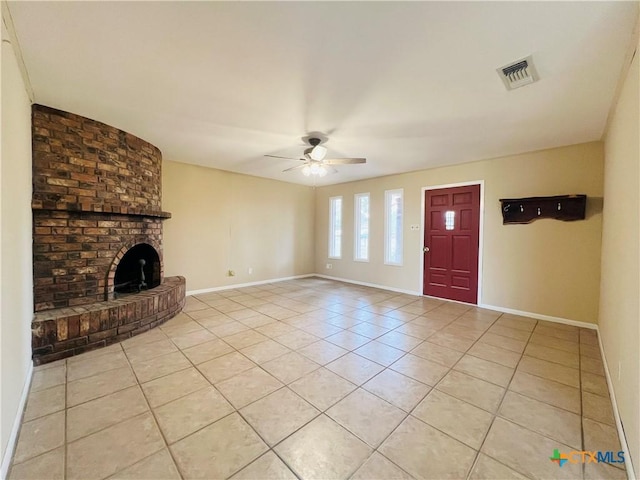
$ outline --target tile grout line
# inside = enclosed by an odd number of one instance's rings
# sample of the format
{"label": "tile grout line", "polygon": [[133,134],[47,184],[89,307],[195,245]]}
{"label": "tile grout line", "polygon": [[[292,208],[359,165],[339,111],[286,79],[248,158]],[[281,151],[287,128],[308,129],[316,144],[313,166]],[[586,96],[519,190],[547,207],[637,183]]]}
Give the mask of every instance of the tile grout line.
{"label": "tile grout line", "polygon": [[[529,342],[535,328],[538,324],[537,319],[533,328],[529,333],[528,339],[517,363],[513,370],[510,381],[504,389],[504,392],[496,409],[489,426],[483,437],[483,439],[477,451],[476,459],[474,465],[479,460],[481,452],[485,455],[510,469],[515,471],[527,477],[527,475],[510,466],[506,465],[497,459],[481,451],[495,422],[496,418],[498,418],[500,410],[504,402],[504,400],[508,392],[512,381],[516,374],[518,367],[524,356],[524,351]],[[473,470],[470,470],[468,476],[470,476]],[[504,314],[499,317],[496,321],[503,316]]]}
{"label": "tile grout line", "polygon": [[[19,427],[16,437],[14,451],[11,458],[6,472],[7,478],[11,478],[14,466],[20,465],[46,455],[52,452],[58,448],[63,448],[63,476],[66,475],[65,465],[66,449],[66,394],[65,397],[65,407],[61,410],[56,411],[27,421],[24,420],[32,393],[36,393],[59,386],[64,386],[66,383],[66,363],[67,359],[62,359],[63,363],[57,366],[64,366],[65,378],[65,383],[45,388],[32,392],[33,380],[33,376],[39,371],[47,370],[49,369],[37,370],[33,367],[32,373],[29,382],[28,390],[25,399],[24,407],[21,413]],[[23,426],[27,423],[43,418],[47,416],[57,414],[62,412],[64,416],[63,437],[63,445],[50,449],[28,458],[19,463],[15,463],[15,457]]]}
{"label": "tile grout line", "polygon": [[[270,451],[274,451],[272,452],[285,463],[289,469],[293,471],[293,468],[283,459],[279,456],[275,450],[275,447],[286,440],[286,439],[290,437],[299,431],[314,420],[323,415],[327,415],[326,413],[332,406],[338,403],[348,396],[359,388],[362,388],[362,385],[356,385],[356,389],[351,392],[344,397],[344,398],[339,400],[333,404],[333,405],[328,407],[324,410],[322,411],[318,410],[320,413],[311,419],[306,423],[295,430],[281,440],[277,444],[272,447],[270,447]],[[295,391],[290,388],[289,389],[289,384],[285,384],[279,389],[275,391],[279,391],[283,388],[287,388],[290,392],[291,391],[296,395],[303,401],[308,404],[307,400],[299,396]],[[332,362],[340,358],[341,358],[349,353],[355,353],[353,348],[351,351],[347,349],[346,353],[345,353],[339,357],[333,360],[332,361]],[[237,412],[243,419],[248,424],[255,430],[255,429],[247,420],[238,409]],[[344,428],[352,434],[357,438],[359,438],[362,442],[362,439],[356,435],[347,428],[340,424],[336,422],[339,425],[343,428]],[[258,399],[251,403],[253,403],[254,403],[258,401],[275,392],[272,392]],[[256,431],[256,433],[264,442],[264,440],[260,434]],[[352,474],[356,472],[361,466],[360,464]],[[403,419],[400,423],[406,418],[409,414],[405,412],[402,413],[406,413],[405,417]],[[324,368],[327,366],[325,365],[320,365],[320,367],[318,368]],[[377,451],[377,449],[373,447],[372,453],[373,455],[373,452]],[[327,341],[325,340],[326,336],[325,338],[320,338],[316,341],[324,340]],[[369,339],[371,340],[364,345],[371,343],[374,339]],[[388,403],[385,399],[380,399],[386,403]],[[254,462],[255,460],[251,461],[247,466]],[[327,417],[331,420],[335,422],[336,421],[330,418],[332,417]],[[269,446],[269,444],[265,441],[265,445]],[[384,367],[383,372],[385,368],[388,368],[382,365],[380,365]],[[293,351],[297,353],[297,350],[291,350]],[[406,356],[408,352],[404,352]],[[259,364],[258,367],[263,368]],[[343,332],[347,329],[342,329]],[[298,380],[294,380],[292,383]],[[384,439],[381,443],[381,445],[384,441]],[[360,346],[355,349],[362,347]],[[382,373],[381,371],[377,374]],[[301,347],[299,348],[305,348],[303,347],[305,346]],[[350,380],[346,379],[344,379],[348,381]],[[285,344],[285,347],[290,348],[286,346]],[[239,353],[242,353],[237,350]],[[318,369],[314,370],[314,371],[318,370]],[[316,406],[311,405],[314,407]],[[401,409],[398,410],[402,411]],[[363,323],[365,322],[360,322]],[[386,436],[385,439],[387,438]],[[294,473],[295,475],[295,470]]]}
{"label": "tile grout line", "polygon": [[[455,366],[459,363],[474,345],[477,344],[484,334],[504,315],[501,314],[486,328],[481,336],[477,338],[454,364],[450,367],[448,371],[436,384],[432,389],[439,391],[441,390],[437,390],[437,387],[448,374],[452,371],[454,371]],[[496,413],[492,412],[487,412],[492,415],[492,420],[486,432],[483,437],[483,440],[477,450],[472,447],[475,452],[474,458],[465,477],[468,478],[473,471],[473,469],[477,463],[480,455],[481,449],[487,436],[490,429],[497,414],[497,410]],[[465,400],[456,397],[455,395],[450,395],[454,398],[456,398],[461,401],[471,404]],[[502,396],[506,395],[507,388],[503,387],[505,392]],[[515,373],[515,367],[513,372],[512,377]],[[441,392],[449,395],[451,394],[445,392]],[[472,375],[470,375],[474,378],[478,378]],[[450,322],[449,325],[454,322]],[[477,408],[481,408],[475,405]],[[485,381],[487,380],[479,379]],[[490,381],[486,383],[491,383]]]}
{"label": "tile grout line", "polygon": [[[74,442],[82,439],[93,434],[106,429],[114,425],[116,425],[125,421],[129,419],[125,419],[120,422],[117,422],[114,424],[104,428],[96,431],[97,432],[92,432],[82,437],[77,438],[79,439],[74,440]],[[95,373],[91,375],[77,379],[78,380],[80,380],[87,379],[105,372],[114,370],[116,369],[109,369],[111,370],[106,370],[102,372]],[[83,403],[81,404],[87,403],[90,401],[96,400],[100,398],[104,398],[104,397],[123,390],[127,388],[130,388],[130,386],[122,389],[115,391],[117,392],[112,392],[106,395],[101,396]],[[125,359],[126,357],[128,361],[128,366],[130,370],[132,370],[132,366],[131,361],[128,357],[126,350],[123,348],[122,350],[125,355]],[[136,383],[140,388],[141,386],[139,379],[135,373],[135,371],[132,372],[136,379]],[[151,413],[153,410],[150,406],[143,391],[141,390],[148,406]],[[66,393],[67,379],[66,377],[67,371],[65,367],[65,393]],[[143,347],[157,342],[151,342],[144,344],[140,345],[140,347]],[[176,353],[174,352],[170,352],[165,354],[157,356],[152,358],[158,358],[162,356],[167,355],[171,353]],[[161,429],[159,429],[165,441],[165,445],[169,446],[165,439]],[[169,339],[175,346],[175,344],[172,339],[172,337],[167,337],[168,341]],[[235,351],[242,354],[239,350],[235,349],[235,347],[231,346]],[[171,372],[173,373],[157,378],[162,378],[177,372]],[[65,395],[65,415],[66,413],[66,394]],[[182,353],[182,349],[176,345],[176,346],[181,353]],[[66,435],[65,438],[65,450],[67,444],[66,439]],[[197,369],[197,368],[191,361],[190,363]],[[211,382],[208,382],[214,387],[215,389],[215,385],[211,384]],[[153,379],[149,381],[152,381],[158,379],[156,378]],[[163,333],[166,337],[166,334],[163,330]],[[224,395],[223,396],[227,401],[228,401]],[[66,421],[65,423],[65,430],[66,428]],[[235,409],[232,404],[230,405]],[[163,340],[165,339],[157,341],[165,341]],[[183,396],[179,398],[183,398],[185,396]],[[152,455],[158,452],[154,452]],[[221,394],[222,395],[222,392],[218,392]],[[211,425],[210,423],[206,426]],[[154,420],[155,418],[155,413],[154,415]],[[128,418],[133,418],[136,416]],[[202,387],[205,388],[207,387]],[[260,397],[263,398],[265,397]],[[216,422],[211,422],[214,423]],[[137,463],[139,462],[134,462]],[[127,468],[129,467],[124,467]]]}
{"label": "tile grout line", "polygon": [[[412,416],[412,413],[417,407],[435,388],[435,386],[431,386],[420,381],[412,377],[409,376],[407,377],[429,387],[429,390],[417,403],[408,413],[402,409],[398,409],[404,413],[406,413],[403,419],[396,426],[380,443],[376,448],[375,446],[374,452],[378,452],[381,455],[399,468],[404,471],[404,470],[392,461],[385,456],[379,451],[379,447],[383,445],[387,439],[393,435],[393,434],[402,424],[410,416],[423,423],[449,437],[456,441],[461,442],[458,440],[452,437],[448,433],[444,432],[438,428],[424,422],[418,418]],[[385,367],[386,368],[371,378],[375,378],[375,376],[382,374],[386,370],[390,370],[404,376],[402,372],[397,372],[391,368],[392,365],[399,361],[411,352],[413,349],[409,351],[405,351],[404,350],[405,354],[390,365]],[[453,319],[445,325],[432,334],[433,335],[443,329],[450,325],[463,315],[464,315],[464,311],[463,314]],[[424,343],[427,339],[421,339],[420,338],[421,342],[413,348],[415,348]],[[444,366],[448,368],[447,373],[444,374],[442,378],[452,370],[453,366],[451,367]],[[400,328],[411,321],[403,323],[405,324],[401,325],[390,331],[394,331],[399,328]],[[374,392],[369,392],[387,403],[389,403],[384,399],[377,396]],[[357,388],[363,388],[363,385],[369,381],[370,379],[368,380]],[[441,365],[437,361],[438,365]],[[365,464],[363,463],[360,467]],[[436,382],[436,386],[437,384],[439,382]],[[364,390],[368,392],[365,388]],[[396,406],[391,404],[389,405]],[[416,338],[418,337],[413,337]],[[448,347],[443,347],[446,348]]]}
{"label": "tile grout line", "polygon": [[[422,317],[430,311],[435,310],[439,308],[439,305],[423,313],[411,318],[410,320],[406,320],[393,317],[387,317],[388,318],[392,318],[403,322],[399,325],[397,325],[393,328],[383,334],[373,338],[367,337],[368,341],[364,344],[353,349],[349,349],[342,355],[325,364],[318,364],[318,368],[313,371],[316,371],[320,368],[326,368],[327,365],[341,358],[349,353],[354,353],[361,358],[379,365],[383,368],[381,371],[361,384],[356,385],[356,391],[361,388],[382,401],[391,405],[395,408],[398,408],[383,398],[372,392],[368,392],[364,387],[365,384],[372,379],[388,370],[395,372],[395,371],[391,369],[392,365],[397,362],[404,358],[416,348],[420,345],[424,344],[432,336],[440,332],[444,329],[448,327],[462,318],[467,310],[463,312],[446,324],[439,328],[434,332],[430,334],[427,338],[414,337],[413,335],[402,332],[396,332],[418,339],[420,342],[413,349],[406,351],[408,350],[401,349],[403,353],[400,357],[394,360],[391,365],[380,364],[374,360],[369,359],[358,353],[356,353],[356,350],[375,341],[377,341],[380,337],[392,332],[397,331],[404,326],[409,324],[417,319]],[[402,420],[400,422],[380,443],[378,447],[374,448],[369,445],[370,448],[373,448],[372,452],[360,465],[356,466],[355,471],[359,470],[368,460],[376,451],[385,458],[378,450],[378,449],[397,429],[402,423],[406,421],[407,417],[411,416],[416,407],[432,392],[444,377],[454,370],[454,369],[466,355],[470,355],[476,357],[472,354],[468,353],[470,348],[474,345],[480,341],[480,340],[495,324],[503,315],[499,315],[488,327],[483,330],[481,335],[476,339],[475,339],[471,345],[466,351],[462,353],[461,357],[450,367],[444,365],[447,369],[445,373],[442,378],[438,381],[434,387],[430,388],[428,392],[423,396],[413,408],[408,412],[400,408],[399,409],[404,415]],[[167,339],[171,342],[171,344],[176,346],[179,352],[184,356],[185,356],[190,366],[184,368],[194,368],[199,374],[203,376],[210,386],[211,386],[230,404],[234,411],[229,414],[228,415],[208,424],[200,429],[200,430],[196,430],[196,432],[208,427],[209,426],[226,417],[233,414],[235,412],[253,429],[258,436],[260,438],[264,441],[260,435],[249,422],[247,422],[238,409],[226,398],[222,392],[218,390],[216,386],[207,378],[203,374],[198,368],[184,353],[183,349],[178,346],[174,341],[174,337],[169,337],[163,330],[163,333]],[[478,461],[480,451],[485,442],[489,432],[492,427],[493,423],[498,415],[499,410],[504,401],[506,394],[509,390],[509,386],[510,386],[514,376],[518,368],[525,355],[523,350],[520,354],[518,362],[514,368],[510,379],[505,388],[500,385],[495,384],[501,388],[504,388],[504,392],[501,399],[499,403],[498,409],[494,415],[492,412],[492,421],[485,435],[482,443],[477,451],[467,476],[471,475],[474,467]],[[333,406],[330,406],[325,409],[321,411],[314,405],[311,405],[315,408],[321,413],[315,416],[301,427],[299,427],[282,440],[277,444],[272,447],[270,447],[268,443],[264,442],[268,447],[267,451],[257,457],[242,467],[237,471],[239,471],[245,468],[250,465],[258,459],[272,451],[276,456],[282,460],[285,465],[289,465],[275,452],[274,448],[283,441],[285,440],[299,431],[311,422],[323,415],[327,416],[332,422],[336,422],[336,424],[353,434],[350,430],[334,420],[325,413]],[[386,314],[395,311],[401,311],[400,309],[408,305],[418,302],[420,297],[416,297],[419,299],[402,305],[394,306],[389,306],[390,310],[385,312],[384,314],[377,313],[378,309],[371,307],[378,304],[383,304],[398,295],[393,295],[386,300],[375,301],[373,300],[368,304],[350,311],[350,312],[357,311],[363,311],[371,313],[371,314],[386,317]],[[289,318],[298,317],[302,317],[307,314],[312,312],[316,312],[320,310],[326,310],[324,306],[321,306],[315,309],[308,312],[298,312],[291,309],[291,305],[287,306],[286,304],[278,305],[276,298],[276,302],[269,302],[275,305],[277,305],[296,313],[297,314],[290,317],[284,318],[281,320],[259,312],[261,316],[262,315],[272,318],[274,322],[280,322],[288,325],[297,330],[294,331],[301,331],[310,334],[310,333],[303,329],[285,322]],[[171,451],[168,447],[168,443],[157,421],[154,408],[151,408],[149,401],[145,393],[142,389],[142,385],[135,371],[133,371],[134,378],[136,379],[136,383],[138,387],[142,392],[146,402],[148,410],[152,413],[156,427],[162,436],[166,448]],[[69,408],[67,401],[68,387],[68,379],[67,377],[68,373],[67,364],[65,362],[65,420],[64,443],[64,447],[65,451],[64,458],[65,463],[67,459],[67,433],[66,429],[67,425],[67,415]],[[581,359],[580,357],[578,370],[579,372],[579,382],[580,384],[579,391],[581,398],[581,433],[582,437],[583,447],[584,449],[584,432],[583,428],[582,415],[583,411],[582,402],[582,392],[583,394],[582,385]],[[288,292],[286,291],[271,295],[274,297],[281,296],[285,298],[292,298],[295,302],[297,298],[302,297],[303,294],[297,292],[301,291],[299,289]],[[283,385],[273,392],[269,392],[269,393],[251,402],[253,403],[263,399],[267,396],[286,387],[290,391],[299,397],[306,403],[308,403],[306,399],[302,398],[298,393],[292,390],[289,386],[292,382],[285,384],[282,381]],[[240,323],[246,327],[248,332],[258,332],[256,329],[260,326],[252,327],[243,323],[242,320],[233,318],[223,312],[220,313],[230,320],[228,322],[236,322]],[[243,352],[236,348],[231,345],[232,352],[240,353],[244,357],[249,359],[255,366],[259,368],[268,375],[272,376],[269,372],[264,369],[260,363],[255,362],[248,357]],[[327,318],[323,318],[321,319],[315,319],[310,322],[312,323],[305,323],[305,325],[311,325],[315,322],[318,323],[331,324]],[[246,308],[257,312],[257,310],[253,310],[253,308],[249,306],[244,305],[240,302],[231,299],[237,296],[231,297],[222,297],[226,299],[226,300],[231,301]],[[292,352],[298,353],[300,355],[315,363],[319,363],[312,359],[298,352],[300,349],[304,348],[304,346],[296,349],[292,349]],[[341,332],[347,331],[351,332],[352,331],[348,329],[354,327],[353,325],[347,328],[340,325],[334,325],[340,328]],[[363,292],[358,292],[359,298],[367,298],[365,293],[371,289],[363,289]],[[493,384],[493,382],[484,379],[468,373],[464,372],[465,374],[469,375],[474,378]],[[199,323],[199,321],[189,316],[187,312],[184,313],[192,320],[189,320],[197,323],[206,330],[211,331]],[[271,340],[290,349],[290,347],[279,343],[275,338],[266,336],[268,337],[263,340],[266,341]],[[173,372],[153,379],[148,381],[152,381],[166,377],[166,376],[174,374],[183,370],[178,370],[177,372]],[[524,347],[531,342],[531,337],[535,331],[535,327],[534,325],[534,330],[530,331],[528,339]],[[123,350],[127,359],[130,370],[134,370],[130,360],[127,355],[126,350]],[[373,323],[366,320],[362,320],[356,325],[360,325],[363,323],[367,323],[373,325],[377,325]],[[345,316],[346,314],[338,312],[330,318],[334,318],[340,316]],[[326,338],[328,337],[319,337],[314,343],[322,341],[327,341]],[[561,385],[566,385],[544,377],[538,377],[552,382],[557,383]],[[423,385],[430,386],[425,384],[421,381],[413,379],[414,378],[409,376],[407,377]],[[345,398],[353,393],[353,391],[346,395],[346,396],[334,403],[334,405],[340,402]],[[195,432],[192,432],[187,435],[173,443],[175,443],[189,436],[194,434]],[[441,432],[448,437],[453,438],[448,434],[434,427],[431,427]],[[559,349],[555,346],[551,347],[543,344],[541,345],[546,346],[549,348],[557,349],[560,351],[564,351],[561,349]],[[223,337],[219,337],[214,334],[215,338],[221,340],[226,344]],[[559,340],[566,341],[565,339],[551,335],[550,337],[555,338]],[[184,397],[190,394],[189,393],[171,401],[174,401]],[[175,460],[171,454],[171,456],[177,469],[178,466]],[[169,402],[155,407],[158,408],[172,402]],[[140,459],[133,464],[134,465],[144,460],[145,459]],[[418,357],[428,361],[434,361],[427,358]],[[386,459],[399,468],[402,468],[400,467],[390,460]],[[66,462],[64,466],[66,476],[67,467]],[[491,332],[497,335],[502,336],[500,333]],[[449,348],[441,345],[435,344],[443,348]],[[309,372],[301,377],[302,379],[303,377],[313,372]],[[254,345],[249,345],[242,348],[248,348]],[[208,306],[214,310],[219,311],[214,308],[216,307]],[[90,378],[96,374],[82,378]],[[156,454],[158,452],[155,452],[145,458]],[[201,344],[197,344],[185,348],[190,348],[190,347],[199,345]],[[94,432],[81,438],[91,435],[97,432]],[[541,324],[540,322],[536,322],[536,326]],[[397,348],[390,345],[386,345],[392,348]],[[496,365],[502,365],[493,361],[492,363],[496,363]],[[242,408],[246,408],[245,407],[252,404],[249,404],[242,407]],[[405,375],[400,372],[396,372],[401,375]],[[160,355],[156,358],[162,357],[164,355]],[[342,376],[333,372],[335,374],[343,378]],[[354,434],[356,438],[361,438]],[[505,338],[510,338],[512,337],[505,336]],[[491,360],[482,359],[490,362]],[[467,403],[469,403],[464,400],[460,400]],[[245,320],[248,318],[253,318],[251,317],[246,317]],[[197,297],[196,300],[201,301]],[[326,306],[326,302],[322,304]],[[97,397],[96,399],[105,397]],[[546,402],[542,402],[549,406]],[[201,302],[207,305],[209,305],[204,302]],[[356,332],[352,332],[352,333],[359,334]],[[263,342],[258,342],[256,345]],[[317,302],[316,306],[320,304]],[[361,319],[356,318],[357,321]],[[219,358],[219,356],[212,359]],[[548,438],[544,435],[541,436]],[[352,296],[355,298],[355,294]],[[475,358],[481,358],[480,356]],[[537,376],[539,375],[533,374],[531,374]],[[203,389],[208,387],[202,387]],[[254,297],[257,298],[262,298],[260,297]],[[581,356],[580,353],[579,351],[579,356]],[[438,362],[434,362],[436,363],[441,364]],[[382,305],[385,307],[387,305]],[[314,336],[318,336],[313,334],[312,334]],[[273,359],[280,358],[277,357]],[[240,372],[241,374],[245,372]],[[126,419],[122,421],[129,420]],[[418,420],[422,422],[419,418]],[[117,391],[121,391],[122,389]],[[446,303],[443,304],[446,305]],[[455,440],[460,441],[456,439]],[[584,471],[584,465],[583,468]]]}
{"label": "tile grout line", "polygon": [[[447,365],[448,370],[436,383],[433,387],[433,389],[437,389],[438,386],[442,381],[455,367],[462,359],[473,346],[478,343],[481,337],[478,337],[465,352],[455,351],[462,354],[459,359],[455,361],[452,366],[448,367]],[[457,372],[464,374],[481,381],[497,386],[506,390],[506,388],[475,376],[461,371],[455,370]],[[466,403],[471,404],[468,401],[457,397],[458,396],[445,392],[441,392]],[[493,415],[493,413],[475,405],[474,406]],[[495,324],[495,323],[502,315],[497,318],[494,321],[491,325]],[[448,347],[443,347],[448,349],[455,350]],[[442,347],[440,344],[435,344],[437,345]],[[454,322],[450,322],[449,325]],[[515,373],[515,367],[514,369],[514,375]]]}
{"label": "tile grout line", "polygon": [[[576,388],[579,392],[580,396],[581,408],[581,412],[579,416],[580,418],[580,427],[582,442],[583,440],[583,433],[584,435],[583,426],[583,420],[585,417],[583,416],[582,399],[582,383],[580,380],[580,387]],[[547,405],[551,406],[576,415],[575,412],[572,412],[563,408],[552,405],[544,401],[536,399],[527,395],[521,393],[515,392],[526,397]],[[546,435],[516,423],[516,424],[523,428],[555,442],[559,441]],[[544,378],[545,377],[538,377],[556,383],[560,385],[566,385],[556,381]],[[579,378],[581,378],[581,368],[579,368],[578,371]],[[585,468],[583,464],[582,468],[583,474]],[[521,359],[526,355],[522,354]],[[533,334],[534,330],[530,333]],[[507,421],[511,421],[508,418]],[[577,333],[579,334],[580,329]],[[581,328],[577,327],[579,329]],[[584,443],[583,446],[584,449]],[[579,361],[580,362],[581,358]],[[508,467],[511,468],[513,467]]]}
{"label": "tile grout line", "polygon": [[[184,479],[184,475],[174,457],[165,435],[160,426],[155,413],[151,406],[147,397],[137,376],[134,371],[134,375],[137,381],[137,385],[141,392],[147,406],[148,411],[153,419],[154,424],[163,441],[164,445],[169,454],[173,463],[181,478]],[[123,471],[131,467],[156,454],[163,450],[158,450],[145,457],[140,459],[132,464],[117,471],[110,475],[111,476]],[[127,356],[130,368],[133,370],[133,368]],[[138,416],[144,415],[145,412]]]}
{"label": "tile grout line", "polygon": [[[291,466],[276,452],[275,448],[293,435],[318,418],[325,413],[321,411],[301,397],[303,401],[304,401],[320,412],[319,413],[289,434],[272,446],[265,439],[240,411],[241,410],[236,410],[236,412],[242,419],[255,433],[267,447],[269,449],[260,456],[267,454],[270,451],[274,453],[287,467],[296,477],[300,478],[295,472],[292,466]],[[288,388],[288,385],[284,385],[277,390],[268,394],[261,398],[262,399],[271,394],[286,388],[298,396],[296,392]],[[236,471],[231,474],[228,478],[236,474],[254,462],[258,458],[256,458]]]}
{"label": "tile grout line", "polygon": [[[441,379],[433,386],[426,384],[426,386],[430,387],[429,391],[423,396],[411,410],[407,413],[403,419],[380,443],[375,449],[374,451],[379,453],[381,455],[386,459],[395,465],[403,471],[405,471],[401,467],[394,462],[383,454],[383,453],[379,451],[379,447],[381,447],[406,420],[410,416],[420,422],[438,431],[444,435],[474,450],[473,447],[469,447],[468,445],[453,437],[449,434],[445,432],[434,426],[433,426],[414,416],[412,414],[415,410],[424,400],[427,397],[435,390],[437,385],[453,368],[457,362],[450,367],[443,365],[448,368],[447,372],[443,375]],[[464,311],[461,315],[453,319],[445,325],[429,336],[431,336],[450,325],[462,316],[464,315]],[[478,454],[477,452],[470,467],[471,469],[475,463],[475,457],[476,459]],[[423,339],[420,344],[416,345],[415,349],[420,345],[426,342],[426,339]],[[424,383],[417,380],[412,377],[408,377],[420,383]],[[391,369],[391,365],[385,369],[389,369],[395,372],[396,370]],[[433,362],[439,365],[442,365],[437,362]],[[396,372],[402,375],[405,375],[400,372]],[[385,372],[384,370],[378,374]],[[407,354],[411,352],[410,351],[405,353]],[[447,346],[442,348],[448,348]],[[439,346],[443,347],[440,344]],[[495,323],[495,321],[491,324]],[[402,409],[399,410],[403,411]],[[464,357],[464,352],[463,355]]]}
{"label": "tile grout line", "polygon": [[[221,391],[216,388],[214,383],[210,381],[186,355],[185,356],[191,365],[203,377],[216,392],[220,394],[231,407],[233,411],[226,415],[212,422],[207,424],[183,437],[173,442],[174,444],[179,442],[190,436],[195,434],[200,431],[236,413],[254,432],[268,448],[266,452],[254,459],[249,462],[248,464],[244,465],[239,469],[230,475],[231,477],[254,462],[259,458],[264,455],[270,451],[272,451],[277,455],[274,449],[265,440],[250,422],[247,421],[240,411],[240,409],[236,408],[232,402]],[[169,445],[163,432],[159,425],[157,425],[173,461],[183,479],[184,475],[180,469],[179,465],[174,456],[172,451],[169,447]],[[233,350],[233,351],[242,355],[250,361],[256,365],[256,367],[250,367],[254,368],[258,367],[267,374],[275,378],[279,381],[276,377],[274,377],[268,372],[263,369],[261,365],[257,364],[243,354],[237,349],[231,345],[229,345]],[[287,387],[287,385],[282,382],[282,386],[276,390],[265,395],[242,407],[243,408],[264,398],[269,395]],[[155,420],[157,421],[154,410],[149,405]],[[189,393],[178,398],[184,398],[194,392]],[[166,405],[176,400],[178,400],[175,399],[162,405]],[[179,351],[184,355],[183,351],[176,345]],[[319,416],[316,416],[307,423],[309,423]],[[217,337],[225,343],[222,337]],[[169,336],[170,341],[175,344]],[[299,430],[295,430],[292,434],[298,431]],[[201,363],[205,363],[210,360],[205,361]],[[209,387],[203,387],[202,390]],[[245,372],[243,370],[240,374]],[[287,390],[292,391],[291,388]],[[221,357],[215,357],[216,359]],[[297,395],[294,391],[293,393]],[[321,411],[320,415],[323,413]],[[289,469],[293,471],[290,467]],[[307,401],[303,399],[305,402]],[[145,397],[146,400],[146,394]]]}
{"label": "tile grout line", "polygon": [[[76,439],[71,443],[77,442],[90,436],[106,430],[112,427],[133,419],[137,417],[142,417],[146,413],[150,413],[153,419],[155,425],[163,440],[165,448],[168,450],[181,477],[184,478],[178,468],[169,449],[163,433],[158,424],[154,414],[143,390],[140,382],[134,370],[124,348],[120,342],[119,344],[121,347],[129,368],[134,376],[136,384],[97,398],[95,400],[111,395],[136,386],[141,393],[147,407],[147,411],[124,419],[100,429],[89,433]],[[125,470],[156,454],[162,450],[158,450],[153,452],[145,457],[139,459],[133,463],[122,468],[110,474],[105,479],[109,477]],[[65,442],[65,449],[68,444],[69,443]],[[100,373],[92,375],[93,376],[97,375]]]}
{"label": "tile grout line", "polygon": [[[520,354],[520,359],[518,363],[519,363],[523,356],[523,353]],[[517,364],[515,369],[514,367],[514,375],[517,368]],[[449,371],[450,371],[454,368],[450,366]],[[505,390],[505,394],[507,392],[508,386],[507,387]],[[421,339],[421,343],[424,342],[424,339]],[[408,353],[410,352],[405,352],[405,356]],[[531,336],[531,332],[529,335],[529,339]],[[361,388],[361,386],[357,387],[360,388]],[[370,340],[373,341],[373,340],[374,339]],[[485,332],[486,334],[486,329]],[[388,368],[390,367],[385,367]],[[512,377],[513,379],[513,374]],[[504,400],[504,395],[503,398]],[[451,321],[450,323],[452,323]],[[351,351],[353,351],[352,349]],[[455,364],[454,365],[455,367]]]}

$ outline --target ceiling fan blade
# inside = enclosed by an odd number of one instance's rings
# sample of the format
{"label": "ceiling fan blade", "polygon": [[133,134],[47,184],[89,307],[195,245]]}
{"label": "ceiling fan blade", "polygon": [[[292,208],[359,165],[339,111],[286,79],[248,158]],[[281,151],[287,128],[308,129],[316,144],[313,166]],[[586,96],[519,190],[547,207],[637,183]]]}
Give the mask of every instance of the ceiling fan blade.
{"label": "ceiling fan blade", "polygon": [[299,165],[292,167],[291,167],[282,171],[283,173],[286,172],[298,169],[305,168],[303,167],[307,164],[301,164],[303,165]]}
{"label": "ceiling fan blade", "polygon": [[329,165],[354,164],[361,164],[366,163],[366,158],[337,158],[333,159],[325,159],[322,163]]}
{"label": "ceiling fan blade", "polygon": [[282,159],[294,160],[307,161],[304,159],[300,158],[288,157],[273,155],[263,155],[266,157]]}

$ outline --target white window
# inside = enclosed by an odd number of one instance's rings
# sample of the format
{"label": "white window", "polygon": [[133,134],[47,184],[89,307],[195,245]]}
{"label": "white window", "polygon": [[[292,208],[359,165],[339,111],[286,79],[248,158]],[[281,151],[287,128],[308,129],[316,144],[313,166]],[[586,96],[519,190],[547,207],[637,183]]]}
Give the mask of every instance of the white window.
{"label": "white window", "polygon": [[369,261],[369,193],[362,193],[354,195],[355,215],[354,214],[355,222],[355,231],[354,236],[355,240],[354,251],[354,260],[359,261]]}
{"label": "white window", "polygon": [[445,214],[445,230],[454,230],[455,226],[455,211],[446,211]]}
{"label": "white window", "polygon": [[342,196],[337,197],[331,197],[329,200],[330,204],[329,219],[329,245],[328,254],[329,258],[334,258],[338,259],[341,258],[342,234]]}
{"label": "white window", "polygon": [[385,191],[385,264],[394,265],[402,265],[403,259],[403,189]]}

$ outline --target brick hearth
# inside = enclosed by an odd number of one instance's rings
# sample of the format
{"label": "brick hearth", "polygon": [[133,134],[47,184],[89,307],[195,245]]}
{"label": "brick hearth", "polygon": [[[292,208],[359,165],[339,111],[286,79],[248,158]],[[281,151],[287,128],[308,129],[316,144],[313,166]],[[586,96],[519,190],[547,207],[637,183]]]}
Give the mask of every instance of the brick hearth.
{"label": "brick hearth", "polygon": [[[32,327],[34,359],[39,363],[65,357],[114,342],[143,331],[171,318],[183,307],[185,295],[185,282],[182,277],[164,278],[162,255],[162,221],[171,215],[161,210],[161,171],[162,157],[158,148],[130,134],[100,122],[74,114],[34,104],[32,116],[33,162],[33,195],[34,309],[36,313]],[[127,251],[138,244],[146,244],[155,249],[160,260],[160,287],[115,300],[114,281],[116,269]]]}
{"label": "brick hearth", "polygon": [[38,313],[32,325],[34,362],[39,365],[106,346],[144,332],[165,322],[181,311],[185,302],[185,277],[169,277],[159,286],[153,289],[114,300],[93,303],[79,307],[72,307],[50,310]]}

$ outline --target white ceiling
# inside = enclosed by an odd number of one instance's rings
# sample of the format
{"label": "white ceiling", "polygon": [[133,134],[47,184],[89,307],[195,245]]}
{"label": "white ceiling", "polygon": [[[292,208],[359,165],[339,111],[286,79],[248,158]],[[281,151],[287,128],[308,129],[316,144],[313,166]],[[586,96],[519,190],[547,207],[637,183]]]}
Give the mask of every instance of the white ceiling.
{"label": "white ceiling", "polygon": [[[299,183],[314,184],[298,171],[281,173],[296,162],[262,157],[266,154],[299,156],[304,148],[302,137],[315,131],[327,134],[330,156],[367,156],[368,164],[338,166],[339,172],[315,181],[324,185],[601,139],[637,16],[638,2],[578,2],[9,2],[10,9],[36,102],[93,118],[133,133],[160,147],[166,159]],[[532,54],[541,81],[523,88],[507,92],[495,70],[499,67]]]}

